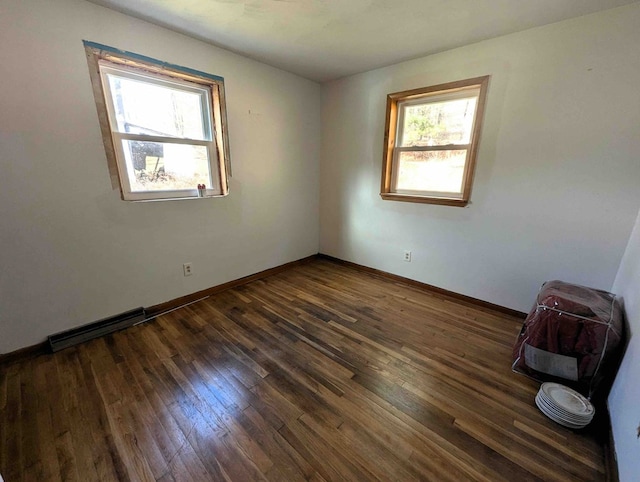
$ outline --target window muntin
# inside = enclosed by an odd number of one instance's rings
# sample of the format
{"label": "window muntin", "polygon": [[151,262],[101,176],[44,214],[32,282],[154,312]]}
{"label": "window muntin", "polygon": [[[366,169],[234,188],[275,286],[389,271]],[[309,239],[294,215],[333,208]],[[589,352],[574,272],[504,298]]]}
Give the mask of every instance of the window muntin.
{"label": "window muntin", "polygon": [[473,79],[388,95],[382,185],[381,195],[384,199],[456,205],[466,205],[469,199],[483,107],[488,77]]}
{"label": "window muntin", "polygon": [[117,183],[123,199],[135,201],[192,198],[203,194],[197,188],[203,183],[206,187],[205,196],[227,195],[228,191],[229,160],[224,105],[224,88],[222,79],[205,74],[91,43],[85,42],[105,148],[112,176],[117,173]]}

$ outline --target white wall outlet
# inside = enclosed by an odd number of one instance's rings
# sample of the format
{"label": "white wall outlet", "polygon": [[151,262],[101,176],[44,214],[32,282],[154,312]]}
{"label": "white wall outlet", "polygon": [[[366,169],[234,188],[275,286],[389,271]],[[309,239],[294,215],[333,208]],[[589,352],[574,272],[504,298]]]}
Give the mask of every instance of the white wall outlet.
{"label": "white wall outlet", "polygon": [[183,266],[183,272],[185,277],[187,276],[191,276],[192,274],[192,263],[184,263]]}
{"label": "white wall outlet", "polygon": [[404,258],[403,256],[404,261],[409,262],[411,262],[411,251],[405,250],[404,253]]}

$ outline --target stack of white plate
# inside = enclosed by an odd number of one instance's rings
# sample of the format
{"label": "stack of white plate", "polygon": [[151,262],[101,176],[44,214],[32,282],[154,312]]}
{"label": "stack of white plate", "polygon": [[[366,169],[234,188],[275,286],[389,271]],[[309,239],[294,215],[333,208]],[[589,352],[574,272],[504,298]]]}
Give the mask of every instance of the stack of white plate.
{"label": "stack of white plate", "polygon": [[589,400],[579,393],[572,389],[557,383],[546,382],[542,384],[538,393],[535,398],[536,404],[541,411],[551,419],[560,424],[566,427],[574,429],[581,429],[591,422],[595,414],[595,409]]}

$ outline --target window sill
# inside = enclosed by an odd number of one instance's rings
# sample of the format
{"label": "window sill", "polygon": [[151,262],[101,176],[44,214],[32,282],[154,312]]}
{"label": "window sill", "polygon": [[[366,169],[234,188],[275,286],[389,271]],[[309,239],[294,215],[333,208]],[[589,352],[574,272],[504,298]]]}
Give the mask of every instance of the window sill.
{"label": "window sill", "polygon": [[394,193],[381,193],[380,195],[383,200],[397,201],[419,203],[442,205],[461,207],[465,207],[469,202],[468,200],[449,198],[440,198],[424,196],[410,195]]}
{"label": "window sill", "polygon": [[141,203],[153,202],[172,201],[197,200],[218,198],[222,198],[227,196],[229,194],[216,194],[214,195],[199,196],[177,197],[160,198],[148,199],[122,199],[128,202]]}

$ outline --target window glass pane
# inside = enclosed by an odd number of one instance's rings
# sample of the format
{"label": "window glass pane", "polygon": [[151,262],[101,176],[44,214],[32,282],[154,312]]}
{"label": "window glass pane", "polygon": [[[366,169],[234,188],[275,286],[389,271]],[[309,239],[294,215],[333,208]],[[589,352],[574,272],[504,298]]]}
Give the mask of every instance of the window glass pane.
{"label": "window glass pane", "polygon": [[209,169],[209,164],[206,147],[190,145],[131,140],[122,140],[123,148],[132,192],[196,189],[198,184],[204,184],[210,189],[213,185]]}
{"label": "window glass pane", "polygon": [[209,129],[203,122],[203,108],[205,96],[205,92],[197,93],[120,76],[109,73],[108,77],[116,118],[118,132],[204,140],[210,140]]}
{"label": "window glass pane", "polygon": [[421,146],[434,146],[454,144],[470,144],[473,122],[477,101],[476,97],[437,102],[403,106],[404,112],[400,147]]}
{"label": "window glass pane", "polygon": [[398,162],[396,187],[397,191],[418,191],[452,193],[461,193],[466,155],[467,150],[446,150],[444,151],[416,151],[399,153]]}

